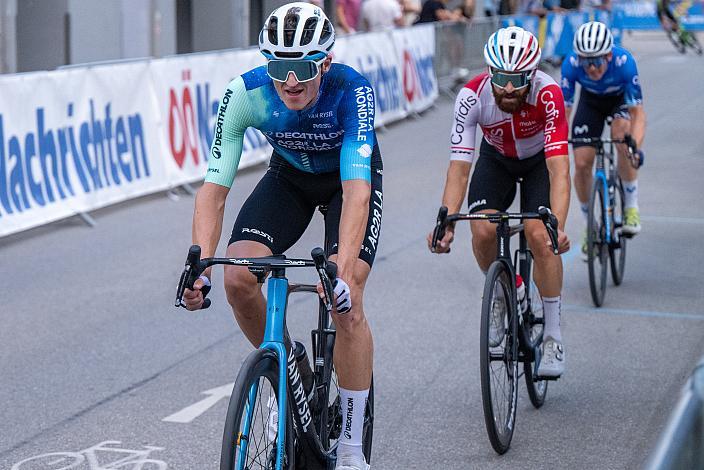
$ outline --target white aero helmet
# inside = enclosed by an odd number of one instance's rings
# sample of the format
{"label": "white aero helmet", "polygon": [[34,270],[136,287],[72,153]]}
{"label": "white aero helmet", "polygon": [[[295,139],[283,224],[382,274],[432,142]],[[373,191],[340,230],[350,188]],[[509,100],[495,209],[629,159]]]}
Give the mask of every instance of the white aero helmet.
{"label": "white aero helmet", "polygon": [[580,56],[585,57],[595,57],[604,55],[612,51],[613,43],[613,37],[607,26],[604,23],[593,21],[581,25],[575,34],[573,42],[574,51]]}
{"label": "white aero helmet", "polygon": [[310,3],[302,2],[294,2],[282,6],[273,11],[266,20],[259,36],[259,48],[262,54],[268,59],[308,59],[319,60],[328,55],[335,42],[335,35],[333,26],[321,8]]}
{"label": "white aero helmet", "polygon": [[541,56],[541,51],[538,44],[538,41],[533,34],[519,27],[513,26],[500,29],[491,35],[484,48],[484,55],[486,63],[490,68],[508,72],[520,72],[531,71],[537,69]]}

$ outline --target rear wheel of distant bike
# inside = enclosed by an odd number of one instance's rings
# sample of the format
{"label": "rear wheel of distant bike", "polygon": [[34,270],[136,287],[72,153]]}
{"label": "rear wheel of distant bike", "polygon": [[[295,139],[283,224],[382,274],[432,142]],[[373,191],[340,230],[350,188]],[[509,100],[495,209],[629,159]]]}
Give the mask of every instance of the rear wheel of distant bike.
{"label": "rear wheel of distant bike", "polygon": [[624,199],[624,191],[621,181],[617,180],[613,189],[614,195],[612,221],[613,228],[611,244],[609,246],[609,253],[611,272],[613,281],[616,286],[621,285],[625,269],[627,238],[621,235],[621,231],[624,221],[625,204]]}
{"label": "rear wheel of distant bike", "polygon": [[[277,423],[278,405],[279,363],[274,351],[258,349],[250,354],[241,368],[234,386],[228,408],[223,438],[220,470],[271,470],[276,468],[278,433]],[[286,431],[283,461],[285,470],[293,470],[295,466],[293,430],[290,413],[286,411]]]}
{"label": "rear wheel of distant bike", "polygon": [[528,354],[523,364],[524,370],[524,376],[530,401],[535,408],[540,408],[544,403],[547,392],[548,384],[548,380],[534,380],[534,372],[540,356],[540,346],[543,340],[544,321],[543,306],[542,299],[534,283],[531,281],[529,300],[530,309],[523,316],[523,326],[525,334],[526,343],[524,346]]}
{"label": "rear wheel of distant bike", "polygon": [[606,241],[606,230],[604,206],[605,197],[603,181],[599,178],[595,178],[593,184],[589,203],[587,231],[587,245],[589,280],[591,294],[593,303],[598,307],[602,305],[605,293],[607,275],[608,249]]}
{"label": "rear wheel of distant bike", "polygon": [[694,33],[690,31],[684,31],[682,38],[683,42],[693,50],[697,55],[702,55],[703,51],[702,47]]}
{"label": "rear wheel of distant bike", "polygon": [[[486,277],[482,303],[480,348],[481,388],[485,423],[491,445],[497,453],[502,454],[509,449],[514,428],[517,402],[518,362],[518,347],[516,303],[513,286],[515,281],[505,263],[497,261],[491,265]],[[492,316],[495,324],[500,325],[501,336],[491,338]]]}
{"label": "rear wheel of distant bike", "polygon": [[675,30],[670,29],[670,30],[666,32],[668,38],[678,52],[683,54],[686,52],[686,48],[685,44],[681,40],[679,32]]}

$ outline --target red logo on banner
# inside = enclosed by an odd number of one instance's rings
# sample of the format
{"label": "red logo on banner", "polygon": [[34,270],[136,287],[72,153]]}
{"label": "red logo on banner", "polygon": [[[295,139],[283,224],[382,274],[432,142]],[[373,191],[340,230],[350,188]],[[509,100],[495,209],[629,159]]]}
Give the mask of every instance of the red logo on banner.
{"label": "red logo on banner", "polygon": [[404,62],[403,67],[403,82],[404,94],[409,102],[413,101],[417,87],[417,74],[414,61],[412,56],[408,50],[404,50],[403,59]]}
{"label": "red logo on banner", "polygon": [[[180,98],[174,88],[170,88],[169,99],[169,117],[168,122],[169,142],[172,155],[178,166],[182,168],[185,162],[187,150],[189,151],[194,162],[197,166],[199,162],[198,141],[198,137],[196,121],[196,115],[191,92],[189,87],[184,86]],[[190,79],[190,71],[187,70],[182,72],[182,78],[186,80]]]}

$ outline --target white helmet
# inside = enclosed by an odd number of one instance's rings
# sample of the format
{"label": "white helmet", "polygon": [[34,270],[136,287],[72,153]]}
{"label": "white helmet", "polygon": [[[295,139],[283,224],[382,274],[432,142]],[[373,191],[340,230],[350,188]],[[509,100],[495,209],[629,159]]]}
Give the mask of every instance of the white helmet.
{"label": "white helmet", "polygon": [[521,72],[535,70],[538,66],[541,55],[541,51],[538,44],[538,41],[533,34],[519,27],[513,26],[500,29],[491,35],[484,48],[484,55],[486,63],[492,68],[502,71],[511,72]]}
{"label": "white helmet", "polygon": [[321,59],[327,55],[335,43],[335,35],[333,26],[320,7],[304,2],[294,2],[282,6],[273,11],[267,19],[259,35],[259,49],[267,59]]}
{"label": "white helmet", "polygon": [[611,52],[613,44],[613,37],[607,26],[604,23],[593,21],[581,25],[575,34],[573,42],[574,51],[580,56],[585,57],[592,57],[601,56]]}

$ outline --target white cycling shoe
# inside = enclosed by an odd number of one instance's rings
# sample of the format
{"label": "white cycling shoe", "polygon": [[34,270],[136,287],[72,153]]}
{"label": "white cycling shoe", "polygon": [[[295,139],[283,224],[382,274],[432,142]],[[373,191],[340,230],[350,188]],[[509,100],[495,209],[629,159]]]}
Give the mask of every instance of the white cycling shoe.
{"label": "white cycling shoe", "polygon": [[347,455],[343,455],[338,458],[335,468],[335,470],[370,470],[370,465],[366,463],[364,456]]}
{"label": "white cycling shoe", "polygon": [[547,377],[552,377],[556,378],[561,376],[565,370],[565,358],[564,349],[562,343],[555,340],[551,337],[545,338],[542,346],[543,348],[543,354],[537,371],[538,376]]}

